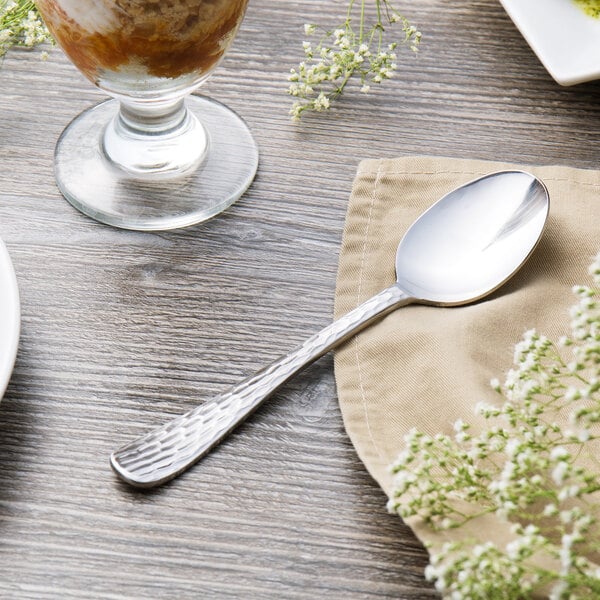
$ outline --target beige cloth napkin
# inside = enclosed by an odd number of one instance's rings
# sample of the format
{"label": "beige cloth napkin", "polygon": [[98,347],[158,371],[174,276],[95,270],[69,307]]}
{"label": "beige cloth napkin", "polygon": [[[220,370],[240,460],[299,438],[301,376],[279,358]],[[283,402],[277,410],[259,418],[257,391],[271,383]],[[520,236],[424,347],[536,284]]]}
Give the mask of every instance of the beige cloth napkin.
{"label": "beige cloth napkin", "polygon": [[[539,176],[549,188],[551,202],[550,217],[540,245],[519,274],[490,298],[465,307],[444,308],[413,305],[398,309],[348,342],[335,353],[335,374],[344,424],[362,462],[389,496],[393,482],[388,468],[402,448],[404,435],[413,427],[430,434],[450,433],[457,418],[476,424],[474,406],[480,401],[493,401],[497,398],[488,384],[493,377],[502,381],[512,364],[514,346],[526,330],[534,328],[554,340],[569,332],[568,308],[576,302],[570,287],[588,283],[587,267],[600,249],[600,172],[562,167],[527,167],[489,162],[428,157],[414,157],[389,160],[367,160],[360,164],[351,195],[340,258],[335,303],[336,316],[342,315],[395,281],[394,263],[397,244],[408,227],[432,203],[458,185],[493,171],[517,167]],[[498,543],[509,540],[508,527],[491,516],[476,526],[485,528]],[[423,541],[441,541],[415,519],[409,523]]]}

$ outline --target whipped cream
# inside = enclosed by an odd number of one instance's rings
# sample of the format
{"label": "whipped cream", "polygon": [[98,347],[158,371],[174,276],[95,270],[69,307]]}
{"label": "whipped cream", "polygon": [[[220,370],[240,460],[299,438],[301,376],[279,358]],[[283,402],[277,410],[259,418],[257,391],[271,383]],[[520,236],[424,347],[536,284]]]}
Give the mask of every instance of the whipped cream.
{"label": "whipped cream", "polygon": [[71,19],[77,23],[81,28],[89,32],[105,33],[115,29],[119,25],[118,8],[115,2],[103,0],[55,0],[55,4]]}

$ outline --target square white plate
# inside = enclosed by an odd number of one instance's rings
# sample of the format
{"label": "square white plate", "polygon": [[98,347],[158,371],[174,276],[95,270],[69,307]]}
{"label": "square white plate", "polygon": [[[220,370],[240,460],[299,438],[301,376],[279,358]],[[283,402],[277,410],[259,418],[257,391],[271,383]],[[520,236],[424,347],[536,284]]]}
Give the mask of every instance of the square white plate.
{"label": "square white plate", "polygon": [[572,85],[600,78],[600,20],[589,16],[572,0],[500,0],[506,11],[552,77],[561,85]]}

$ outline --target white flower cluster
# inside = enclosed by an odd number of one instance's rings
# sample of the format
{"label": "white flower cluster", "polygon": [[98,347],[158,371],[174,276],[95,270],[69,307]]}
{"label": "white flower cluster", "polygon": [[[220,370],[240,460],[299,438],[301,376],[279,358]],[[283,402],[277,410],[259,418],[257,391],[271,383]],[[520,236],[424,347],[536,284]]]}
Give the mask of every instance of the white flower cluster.
{"label": "white flower cluster", "polygon": [[[551,589],[550,597],[556,599],[600,598],[600,572],[589,560],[600,551],[600,254],[589,269],[594,285],[573,288],[579,302],[571,310],[571,335],[556,344],[531,329],[515,349],[514,364],[502,386],[497,379],[490,383],[503,399],[498,405],[479,404],[476,410],[490,422],[479,434],[470,433],[470,425],[458,420],[451,435],[429,436],[413,430],[405,437],[405,449],[392,467],[396,480],[394,493],[388,504],[389,510],[405,517],[418,516],[435,530],[457,528],[482,515],[493,513],[511,527],[514,539],[502,548],[490,541],[466,539],[431,550],[431,561],[426,571],[427,578],[436,582],[436,587],[453,599],[527,598],[542,589]],[[555,569],[541,567],[539,558],[559,566]]]}
{"label": "white flower cluster", "polygon": [[[46,42],[51,42],[51,37],[39,15],[33,0],[0,0],[0,59],[13,46],[33,47]],[[41,57],[45,58],[47,54],[43,53]]]}
{"label": "white flower cluster", "polygon": [[[404,35],[404,42],[409,43],[412,49],[416,51],[421,35],[414,26],[409,25],[406,19],[399,14],[387,0],[373,0],[377,10],[377,22],[370,28],[365,27],[365,0],[362,0],[358,33],[353,27],[351,15],[355,0],[349,0],[348,17],[341,27],[332,31],[324,31],[321,39],[316,46],[307,41],[303,42],[305,58],[298,67],[290,70],[288,93],[296,98],[290,113],[294,120],[299,120],[304,112],[309,110],[321,112],[330,108],[331,101],[341,95],[352,78],[359,78],[361,92],[369,93],[371,84],[379,84],[392,77],[397,68],[395,48],[399,45],[397,41],[385,44],[382,38],[386,27],[398,22],[402,23]],[[313,35],[317,30],[318,26],[306,24],[305,35]]]}
{"label": "white flower cluster", "polygon": [[[465,551],[464,545],[457,543],[445,543],[439,552],[431,555],[430,563],[425,570],[425,576],[428,581],[434,581],[437,589],[453,600],[480,599],[500,599],[504,600],[528,598],[542,579],[537,573],[529,577],[523,564],[523,559],[532,555],[539,536],[531,531],[526,533],[523,529],[523,537],[507,551],[503,552],[490,542],[474,543]],[[501,581],[501,588],[497,585]]]}

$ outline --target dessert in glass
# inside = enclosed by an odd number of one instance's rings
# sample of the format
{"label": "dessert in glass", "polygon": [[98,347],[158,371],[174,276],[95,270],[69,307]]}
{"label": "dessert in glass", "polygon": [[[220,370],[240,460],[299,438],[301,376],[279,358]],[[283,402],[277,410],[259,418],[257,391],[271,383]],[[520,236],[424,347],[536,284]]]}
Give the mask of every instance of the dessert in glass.
{"label": "dessert in glass", "polygon": [[244,15],[248,0],[37,0],[38,7],[49,29],[72,62],[87,78],[114,98],[89,109],[74,119],[61,136],[56,147],[55,170],[58,187],[69,202],[86,214],[100,221],[128,229],[157,230],[187,226],[203,221],[221,212],[241,196],[253,180],[258,164],[258,151],[251,134],[242,119],[227,107],[206,97],[191,94],[213,71],[233,41]]}

